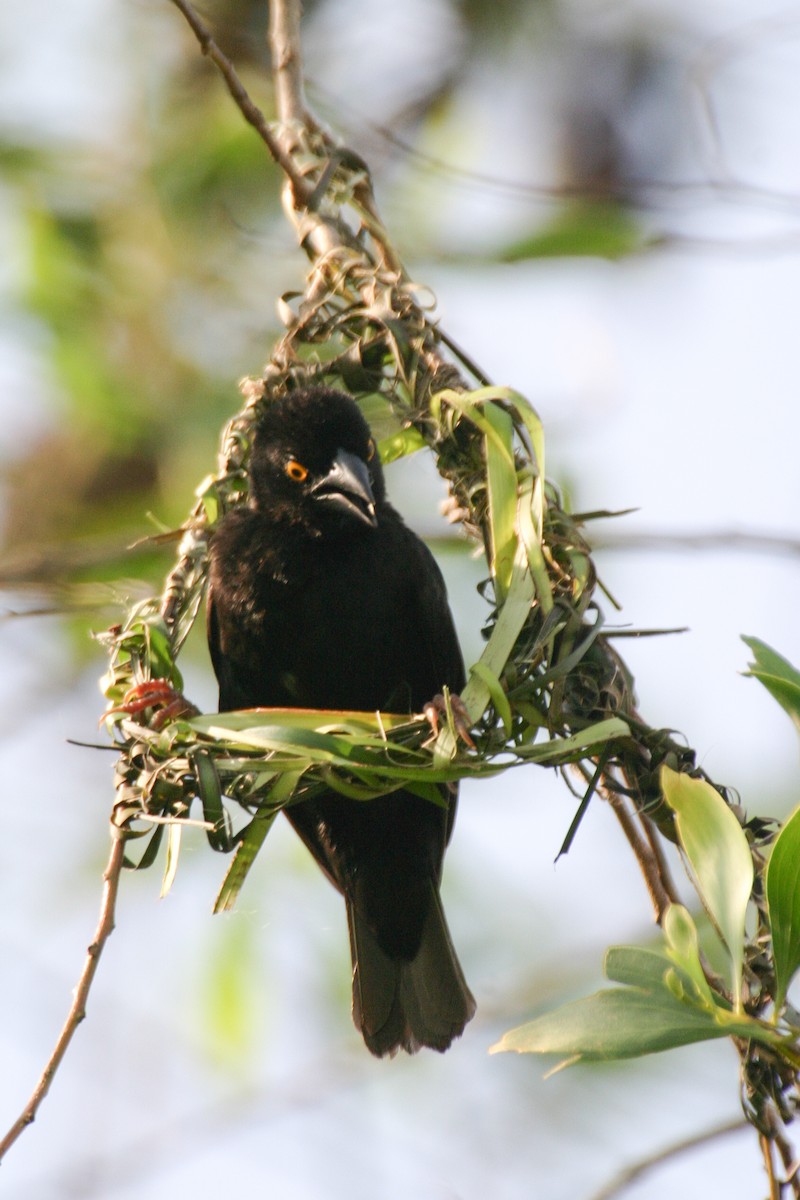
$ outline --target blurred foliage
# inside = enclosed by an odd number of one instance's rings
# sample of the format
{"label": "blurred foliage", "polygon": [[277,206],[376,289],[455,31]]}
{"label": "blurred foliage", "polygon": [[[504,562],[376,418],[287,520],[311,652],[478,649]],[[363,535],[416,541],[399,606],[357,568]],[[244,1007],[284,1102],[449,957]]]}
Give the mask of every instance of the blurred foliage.
{"label": "blurred foliage", "polygon": [[265,1024],[265,1005],[270,994],[252,966],[258,961],[258,927],[244,920],[225,922],[222,927],[210,930],[207,952],[203,960],[198,992],[201,1004],[202,1042],[212,1059],[224,1067],[246,1073],[259,1061],[257,1053]]}
{"label": "blurred foliage", "polygon": [[517,239],[500,250],[496,256],[505,262],[515,262],[527,259],[563,256],[587,256],[616,259],[643,249],[646,244],[641,226],[624,207],[607,201],[566,204],[546,227],[535,230],[530,236]]}
{"label": "blurred foliage", "polygon": [[158,529],[182,520],[188,496],[211,463],[219,427],[234,401],[236,379],[262,357],[274,311],[274,287],[261,240],[279,211],[279,184],[271,163],[230,104],[197,68],[189,46],[171,74],[162,78],[155,108],[136,110],[118,146],[108,153],[87,138],[84,145],[45,148],[8,141],[2,146],[3,190],[13,201],[19,264],[15,301],[35,322],[54,413],[35,438],[5,467],[6,513],[1,582],[21,582],[60,585],[85,578],[86,546],[96,539],[104,554],[88,554],[93,572],[103,579],[136,572],[156,581],[166,560],[155,544],[133,564],[127,561],[125,545],[155,530],[145,515],[153,511]]}
{"label": "blurred foliage", "polygon": [[[212,466],[219,429],[236,405],[235,382],[263,362],[276,333],[275,300],[303,271],[280,214],[280,180],[260,141],[242,120],[167,4],[163,13],[122,13],[130,29],[117,70],[141,81],[119,112],[112,140],[88,127],[78,137],[56,136],[0,118],[0,198],[6,199],[15,251],[9,303],[28,322],[20,328],[41,368],[45,398],[53,414],[3,468],[6,507],[0,586],[35,584],[40,596],[53,585],[52,607],[71,606],[65,590],[95,576],[106,582],[136,574],[154,585],[167,561],[156,544],[130,562],[124,548],[149,532],[178,524],[196,484]],[[493,242],[496,261],[556,255],[597,254],[611,258],[643,248],[639,223],[613,176],[632,169],[621,150],[632,97],[653,82],[658,55],[636,29],[589,39],[570,10],[552,1],[506,0],[499,8],[482,0],[451,0],[450,39],[417,80],[413,61],[394,64],[408,76],[380,131],[367,125],[381,110],[364,112],[363,139],[351,144],[368,152],[405,253],[447,246],[447,233],[426,195],[443,167],[419,152],[446,139],[449,160],[467,164],[465,178],[451,177],[447,187],[479,187],[481,142],[464,117],[475,73],[503,69],[527,95],[543,56],[560,60],[571,91],[553,94],[550,118],[562,148],[559,169],[564,193],[542,208],[531,194],[529,220]],[[221,45],[269,117],[270,105],[264,0],[211,0],[204,10]],[[604,134],[602,197],[596,197],[598,138],[580,140],[590,108]],[[309,43],[331,4],[309,0],[304,7]],[[536,173],[534,141],[519,164],[519,174]],[[336,94],[331,116],[346,118],[347,96]],[[573,66],[589,52],[594,66],[583,76]],[[458,258],[486,256],[477,241]],[[503,122],[518,123],[525,113],[497,113]],[[575,187],[591,193],[587,202],[575,202]],[[598,101],[596,79],[611,80]],[[529,42],[532,58],[511,53]],[[452,152],[452,131],[460,129],[457,155]],[[86,553],[93,541],[103,553]]]}

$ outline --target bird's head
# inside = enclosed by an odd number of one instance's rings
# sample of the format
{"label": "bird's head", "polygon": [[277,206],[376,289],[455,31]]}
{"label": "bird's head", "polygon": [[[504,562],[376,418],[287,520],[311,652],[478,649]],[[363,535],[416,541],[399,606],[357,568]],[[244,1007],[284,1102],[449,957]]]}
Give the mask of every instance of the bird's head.
{"label": "bird's head", "polygon": [[270,405],[256,426],[250,465],[251,501],[254,507],[273,518],[300,524],[316,535],[336,530],[376,527],[376,508],[386,493],[378,454],[367,424],[354,400],[343,393],[320,387],[309,387],[289,394]]}

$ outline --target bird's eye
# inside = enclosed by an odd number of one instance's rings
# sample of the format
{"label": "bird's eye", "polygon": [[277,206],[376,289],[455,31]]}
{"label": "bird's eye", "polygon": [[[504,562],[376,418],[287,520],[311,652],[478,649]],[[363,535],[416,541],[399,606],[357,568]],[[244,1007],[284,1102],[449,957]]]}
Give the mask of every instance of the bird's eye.
{"label": "bird's eye", "polygon": [[367,462],[372,461],[375,455],[376,451],[376,444],[374,439],[370,438],[368,443],[367,454]]}
{"label": "bird's eye", "polygon": [[307,468],[294,458],[290,458],[285,465],[285,473],[295,482],[300,483],[305,481],[309,473]]}

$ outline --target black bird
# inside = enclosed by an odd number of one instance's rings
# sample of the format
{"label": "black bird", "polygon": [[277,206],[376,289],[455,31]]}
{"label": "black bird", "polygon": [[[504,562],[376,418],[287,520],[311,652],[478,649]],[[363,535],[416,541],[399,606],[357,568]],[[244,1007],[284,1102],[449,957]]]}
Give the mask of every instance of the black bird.
{"label": "black bird", "polygon": [[[345,394],[317,386],[297,390],[271,404],[257,423],[252,446],[249,503],[226,514],[212,538],[208,622],[210,652],[220,687],[219,711],[261,706],[418,712],[446,685],[457,693],[464,685],[464,669],[440,571],[430,553],[386,499],[383,473],[369,428],[355,402]],[[353,1018],[371,1052],[379,1056],[427,1046],[443,1052],[475,1013],[475,1005],[452,945],[439,895],[443,856],[455,815],[455,796],[443,788],[444,807],[402,790],[368,801],[352,800],[330,791],[288,807],[287,817],[346,903],[353,967]]]}

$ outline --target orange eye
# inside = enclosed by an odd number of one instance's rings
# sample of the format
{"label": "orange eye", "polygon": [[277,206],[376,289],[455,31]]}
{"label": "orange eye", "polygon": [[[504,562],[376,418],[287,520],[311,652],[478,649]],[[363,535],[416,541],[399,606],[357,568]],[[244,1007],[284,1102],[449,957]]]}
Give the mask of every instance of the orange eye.
{"label": "orange eye", "polygon": [[309,473],[307,468],[295,459],[289,459],[285,466],[285,471],[289,478],[298,483],[305,481]]}
{"label": "orange eye", "polygon": [[375,455],[376,451],[376,443],[371,437],[368,444],[367,458],[367,462],[372,461]]}

